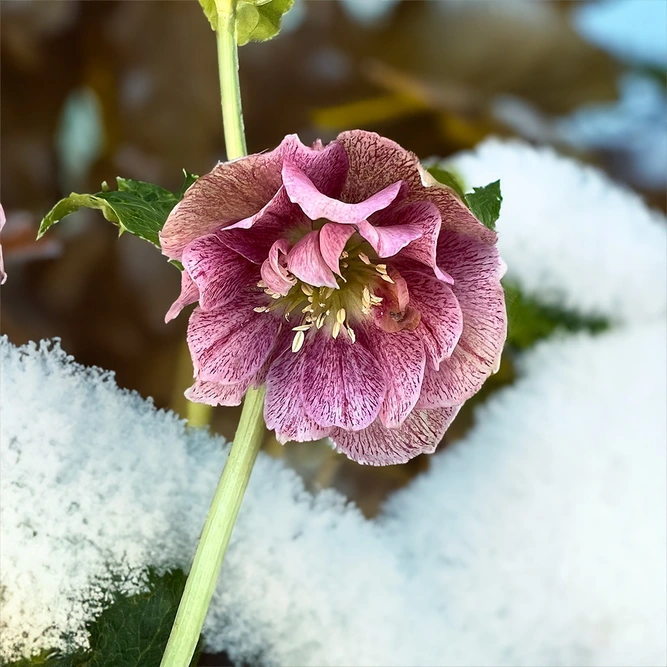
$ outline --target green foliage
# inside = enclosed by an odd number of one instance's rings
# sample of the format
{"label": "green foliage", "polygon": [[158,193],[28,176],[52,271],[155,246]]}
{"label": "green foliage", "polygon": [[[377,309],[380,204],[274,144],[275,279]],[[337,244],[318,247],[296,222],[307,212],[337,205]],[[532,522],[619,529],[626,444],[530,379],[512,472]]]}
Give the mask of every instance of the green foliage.
{"label": "green foliage", "polygon": [[500,214],[502,199],[500,188],[500,181],[498,180],[483,187],[474,187],[473,192],[465,195],[465,199],[469,207],[475,216],[487,227],[492,230],[495,230],[495,224]]}
{"label": "green foliage", "polygon": [[266,41],[276,36],[280,30],[282,17],[292,6],[294,0],[241,0],[238,5],[237,12],[237,33],[238,45],[242,46],[251,41]]}
{"label": "green foliage", "polygon": [[431,166],[427,171],[439,182],[452,188],[458,195],[461,199],[465,201],[464,188],[459,178],[452,172],[436,166]]}
{"label": "green foliage", "polygon": [[65,217],[83,207],[100,210],[106,219],[118,226],[121,234],[126,231],[138,236],[159,247],[159,233],[172,209],[182,198],[186,189],[198,178],[184,170],[185,180],[181,188],[174,193],[157,185],[131,179],[117,178],[118,189],[110,192],[104,182],[101,191],[95,194],[71,194],[57,203],[41,222],[38,234],[38,239],[42,237],[48,229]]}
{"label": "green foliage", "polygon": [[495,224],[499,216],[502,202],[502,197],[499,180],[482,187],[474,187],[472,192],[464,194],[465,189],[460,178],[455,174],[439,166],[435,165],[428,168],[428,172],[439,182],[452,188],[464,202],[475,216],[488,228],[495,231]]}
{"label": "green foliage", "polygon": [[559,329],[573,332],[585,330],[595,333],[601,332],[608,328],[609,324],[604,318],[582,316],[567,310],[551,306],[546,306],[522,294],[520,290],[514,283],[504,283],[508,320],[508,327],[507,344],[521,350],[529,348],[538,341],[549,336]]}
{"label": "green foliage", "polygon": [[[31,658],[11,663],[4,667],[159,667],[162,656],[185,584],[186,576],[181,570],[171,571],[161,576],[149,569],[148,576],[148,591],[127,597],[118,593],[113,594],[111,602],[96,619],[88,624],[90,650],[65,655],[52,651],[45,651]],[[190,665],[196,665],[201,647],[199,645]]]}
{"label": "green foliage", "polygon": [[[237,36],[237,42],[240,47],[251,41],[266,41],[276,36],[280,31],[282,16],[292,7],[294,0],[238,0],[236,12]],[[199,0],[201,6],[213,29],[217,31],[219,14],[229,11],[229,0]]]}

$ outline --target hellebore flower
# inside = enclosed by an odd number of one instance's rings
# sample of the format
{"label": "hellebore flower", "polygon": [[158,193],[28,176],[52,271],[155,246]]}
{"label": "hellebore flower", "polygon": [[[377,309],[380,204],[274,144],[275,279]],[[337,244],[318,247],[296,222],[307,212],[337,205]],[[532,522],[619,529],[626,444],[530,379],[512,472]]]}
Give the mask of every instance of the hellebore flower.
{"label": "hellebore flower", "polygon": [[[4,263],[1,243],[0,246],[0,286],[6,282],[7,276],[4,270]],[[0,232],[1,232],[6,222],[6,217],[2,205],[0,205]]]}
{"label": "hellebore flower", "polygon": [[451,189],[435,182],[412,154],[390,140],[365,131],[349,131],[327,145],[304,146],[295,135],[287,136],[276,150],[223,163],[194,183],[171,213],[160,235],[164,254],[184,265],[181,294],[166,316],[168,322],[190,303],[199,302],[190,318],[187,338],[194,364],[196,382],[186,393],[190,400],[216,405],[238,405],[248,388],[266,383],[265,421],[281,442],[315,440],[329,435],[338,449],[357,462],[378,465],[401,463],[421,453],[433,451],[464,401],[473,396],[498,364],[506,334],[506,313],[500,280],[504,267],[496,248],[496,234],[479,222]]}

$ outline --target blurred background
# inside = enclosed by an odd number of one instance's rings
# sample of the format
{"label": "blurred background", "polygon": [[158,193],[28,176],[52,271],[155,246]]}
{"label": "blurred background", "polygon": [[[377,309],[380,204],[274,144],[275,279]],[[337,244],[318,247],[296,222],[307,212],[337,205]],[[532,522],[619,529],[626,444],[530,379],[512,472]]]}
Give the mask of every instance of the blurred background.
{"label": "blurred background", "polygon": [[[183,392],[192,371],[183,361],[185,315],[166,326],[162,318],[179,291],[179,274],[152,246],[127,234],[119,240],[115,228],[94,211],[82,211],[38,242],[34,241],[40,219],[59,199],[72,191],[95,192],[118,175],[154,182],[174,190],[182,183],[182,169],[202,175],[224,157],[214,36],[196,0],[3,0],[1,6],[1,200],[8,218],[2,239],[9,280],[2,289],[2,330],[14,344],[56,336],[79,362],[116,371],[118,383],[184,414]],[[614,179],[635,188],[651,205],[665,210],[667,167],[666,41],[667,7],[665,0],[518,1],[508,0],[297,0],[278,39],[241,48],[241,80],[248,146],[251,153],[275,146],[286,133],[298,132],[304,142],[333,139],[340,130],[358,127],[378,131],[423,157],[448,155],[474,146],[489,134],[520,137],[599,166]],[[405,466],[375,469],[349,463],[322,443],[281,447],[267,435],[266,449],[289,460],[313,489],[332,485],[357,502],[368,517],[376,514],[384,498],[429,464],[423,456]],[[212,427],[231,439],[239,410],[217,408]],[[511,378],[513,349],[508,349],[502,368],[477,400]],[[468,405],[446,437],[450,442],[461,436],[473,421]]]}

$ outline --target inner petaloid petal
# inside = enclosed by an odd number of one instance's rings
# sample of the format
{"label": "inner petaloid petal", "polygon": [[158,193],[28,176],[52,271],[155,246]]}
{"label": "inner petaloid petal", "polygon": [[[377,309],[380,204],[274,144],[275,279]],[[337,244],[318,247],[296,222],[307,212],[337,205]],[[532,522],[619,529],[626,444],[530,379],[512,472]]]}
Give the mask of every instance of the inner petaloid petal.
{"label": "inner petaloid petal", "polygon": [[396,198],[402,187],[402,181],[397,181],[360,203],[352,204],[328,197],[319,191],[308,177],[294,164],[287,160],[283,163],[282,172],[284,187],[291,201],[298,204],[307,216],[313,221],[321,218],[344,224],[357,224],[366,219],[372,214],[389,206]]}
{"label": "inner petaloid petal", "polygon": [[310,285],[319,287],[323,286],[337,288],[338,284],[332,271],[325,261],[320,250],[319,237],[319,232],[315,229],[302,238],[291,250],[287,256],[287,265],[291,273],[304,282]]}

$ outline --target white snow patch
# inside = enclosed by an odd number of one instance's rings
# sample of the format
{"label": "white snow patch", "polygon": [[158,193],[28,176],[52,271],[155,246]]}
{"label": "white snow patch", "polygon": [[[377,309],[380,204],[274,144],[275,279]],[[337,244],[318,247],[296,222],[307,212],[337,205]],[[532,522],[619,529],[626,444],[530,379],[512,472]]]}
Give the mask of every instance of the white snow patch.
{"label": "white snow patch", "polygon": [[558,155],[552,148],[534,148],[521,142],[489,139],[473,150],[454,157],[448,164],[463,176],[466,186],[481,186],[499,179],[504,199],[497,224],[500,252],[508,267],[507,278],[518,282],[524,292],[547,304],[561,306],[588,315],[599,315],[618,323],[630,323],[655,318],[664,318],[667,311],[667,225],[664,215],[647,207],[638,195],[614,183],[598,170]]}
{"label": "white snow patch", "polygon": [[[206,641],[210,650],[227,650],[233,657],[269,665],[656,665],[664,663],[665,571],[665,328],[656,325],[592,338],[587,335],[545,343],[523,361],[523,380],[496,395],[480,413],[478,426],[462,444],[434,458],[432,470],[392,500],[384,518],[369,523],[337,493],[307,494],[295,474],[264,455],[258,460],[206,626]],[[109,565],[138,573],[145,564],[181,566],[189,560],[223,461],[220,440],[185,430],[176,418],[115,387],[110,377],[76,366],[59,350],[14,347],[2,342],[2,506],[3,656],[61,645],[60,632],[70,631],[84,644],[83,624],[96,608],[76,604]]]}

